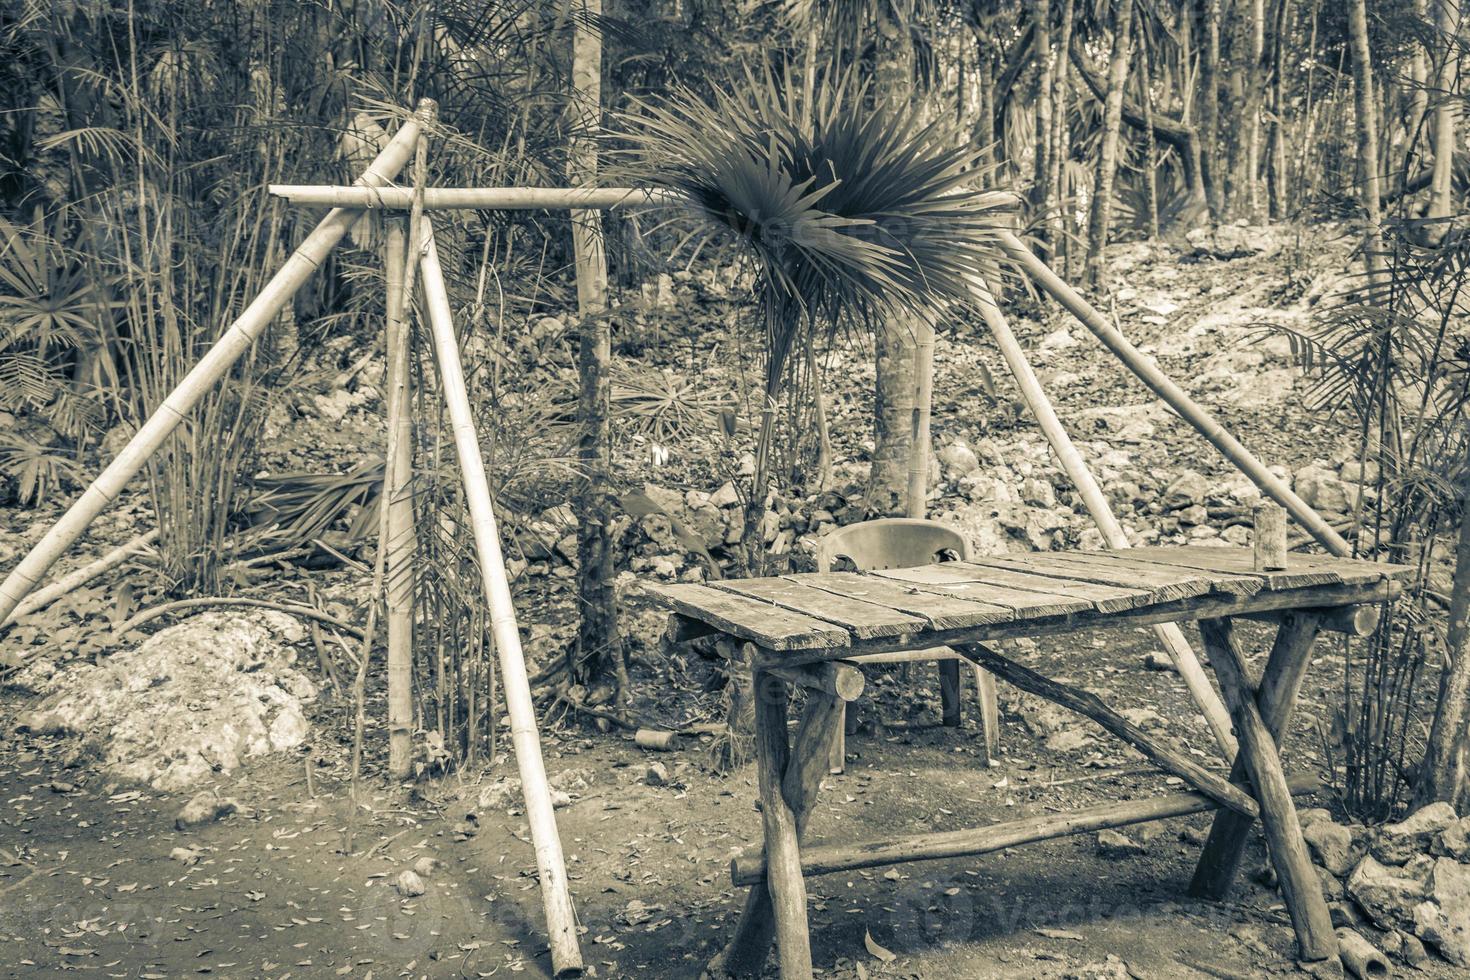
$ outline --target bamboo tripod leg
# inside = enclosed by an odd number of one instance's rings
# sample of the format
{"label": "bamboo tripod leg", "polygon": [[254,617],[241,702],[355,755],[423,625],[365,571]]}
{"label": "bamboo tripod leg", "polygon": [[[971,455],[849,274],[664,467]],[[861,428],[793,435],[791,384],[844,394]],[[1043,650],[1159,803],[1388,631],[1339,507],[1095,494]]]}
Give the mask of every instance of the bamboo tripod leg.
{"label": "bamboo tripod leg", "polygon": [[[255,341],[361,215],[359,210],[337,209],[327,214],[249,305],[139,429],[110,464],[0,583],[0,622],[4,622],[15,607],[36,586],[55,562],[124,488],[195,405]],[[392,179],[407,162],[422,126],[417,116],[404,124],[356,183],[367,188],[378,187]],[[432,100],[423,100],[418,113],[433,105]]]}
{"label": "bamboo tripod leg", "polygon": [[[834,733],[840,732],[840,722],[845,702],[828,694],[808,691],[807,703],[795,739],[795,747],[781,781],[782,795],[794,818],[798,842],[817,797],[821,780],[826,773],[832,750]],[[711,976],[752,976],[760,974],[776,931],[772,893],[763,881],[749,888],[734,938],[709,966]],[[768,697],[772,694],[769,687],[756,697]]]}
{"label": "bamboo tripod leg", "polygon": [[576,931],[576,922],[541,749],[532,699],[485,469],[466,386],[447,291],[429,220],[425,217],[420,278],[473,529],[476,554],[490,611],[492,633],[499,659],[504,695],[537,865],[555,976],[579,975],[583,967]]}
{"label": "bamboo tripod leg", "polygon": [[[1256,700],[1264,724],[1278,748],[1289,725],[1307,668],[1321,618],[1317,613],[1292,612],[1284,617],[1264,669]],[[1218,900],[1227,894],[1234,880],[1253,822],[1229,811],[1222,810],[1216,815],[1189,888],[1190,895]],[[1244,782],[1247,777],[1245,760],[1237,755],[1230,776],[1232,782]]]}
{"label": "bamboo tripod leg", "polygon": [[1275,743],[1262,715],[1252,689],[1228,619],[1206,619],[1199,622],[1205,646],[1230,705],[1240,738],[1242,758],[1258,803],[1269,852],[1297,938],[1299,957],[1307,962],[1335,958],[1338,944],[1320,882],[1310,859]]}
{"label": "bamboo tripod leg", "polygon": [[405,317],[405,285],[406,231],[403,218],[395,216],[387,221],[385,248],[387,345],[386,398],[388,405],[388,451],[385,466],[385,491],[388,495],[387,601],[387,634],[389,773],[394,778],[405,778],[410,772],[412,748],[413,592],[412,563],[415,545],[412,505],[409,489],[411,479],[412,425],[409,409],[409,339]]}
{"label": "bamboo tripod leg", "polygon": [[[1066,474],[1076,487],[1088,511],[1110,548],[1122,549],[1131,547],[1107,500],[1060,420],[986,283],[977,277],[972,282],[976,304],[996,340],[1029,408],[1036,419]],[[1182,631],[1175,623],[1165,623],[1154,626],[1155,633],[1178,670],[1194,701],[1204,715],[1226,759],[1234,758],[1237,751],[1229,714],[1220,700]]]}

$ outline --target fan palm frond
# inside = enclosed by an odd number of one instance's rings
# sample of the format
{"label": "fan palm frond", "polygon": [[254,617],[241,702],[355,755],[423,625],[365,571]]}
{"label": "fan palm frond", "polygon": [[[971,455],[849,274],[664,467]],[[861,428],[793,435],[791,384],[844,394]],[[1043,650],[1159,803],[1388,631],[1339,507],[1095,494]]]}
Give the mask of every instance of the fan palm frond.
{"label": "fan palm frond", "polygon": [[947,117],[925,122],[921,114],[873,98],[854,71],[830,72],[819,85],[766,65],[747,68],[709,99],[684,86],[662,99],[638,102],[623,118],[623,137],[632,147],[622,153],[628,175],[675,193],[697,221],[734,237],[755,261],[768,333],[768,389],[775,391],[793,345],[809,328],[863,325],[894,315],[937,319],[950,304],[968,302],[972,276],[994,274],[999,252],[993,241],[1011,197],[977,190],[979,152]]}

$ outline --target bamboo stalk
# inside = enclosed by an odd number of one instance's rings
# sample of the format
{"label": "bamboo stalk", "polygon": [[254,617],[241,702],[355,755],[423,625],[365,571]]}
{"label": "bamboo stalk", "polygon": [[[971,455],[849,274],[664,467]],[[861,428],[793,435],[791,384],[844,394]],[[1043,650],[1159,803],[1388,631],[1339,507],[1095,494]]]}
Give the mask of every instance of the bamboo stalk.
{"label": "bamboo stalk", "polygon": [[999,244],[1035,282],[1060,303],[1152,391],[1174,409],[1266,495],[1281,505],[1332,554],[1345,557],[1351,553],[1351,547],[1325,519],[1297,495],[1202,407],[1129,342],[1114,325],[1044,263],[1012,232],[1002,230],[998,237]]}
{"label": "bamboo stalk", "polygon": [[[682,199],[671,192],[655,189],[620,187],[590,188],[525,188],[519,187],[473,188],[432,187],[425,191],[423,207],[427,210],[476,209],[491,210],[564,210],[568,209],[607,210],[629,207],[658,206],[681,203]],[[272,195],[284,198],[296,205],[405,210],[413,206],[413,189],[406,187],[359,187],[353,186],[272,184],[268,189]],[[1020,198],[1009,192],[997,190],[979,199],[976,205],[987,208],[1015,207]]]}
{"label": "bamboo stalk", "polygon": [[389,456],[383,492],[388,493],[387,607],[387,657],[389,774],[401,780],[409,774],[412,754],[413,588],[412,562],[416,544],[410,494],[412,421],[409,411],[409,333],[404,317],[406,236],[403,219],[397,216],[388,222],[385,245],[387,352],[386,391]]}
{"label": "bamboo stalk", "polygon": [[[0,587],[0,622],[6,618],[103,509],[110,505],[186,415],[266,329],[299,288],[310,277],[361,214],[353,209],[334,209],[324,217],[256,297],[81,496],[9,574]],[[407,121],[357,181],[365,189],[385,184],[405,166],[422,126],[417,116]],[[420,113],[433,101],[421,100]]]}
{"label": "bamboo stalk", "polygon": [[424,298],[473,529],[476,554],[490,611],[492,633],[499,658],[502,684],[538,870],[554,972],[557,977],[579,975],[582,964],[568,882],[537,731],[536,718],[485,468],[463,373],[447,289],[434,240],[432,223],[426,216],[420,270]]}
{"label": "bamboo stalk", "polygon": [[[1127,549],[1130,544],[1110,505],[1060,420],[986,283],[977,277],[973,282],[975,301],[1020,388],[1023,397],[1046,437],[1067,476],[1077,488],[1087,510],[1110,548]],[[1214,689],[1178,624],[1167,622],[1154,625],[1156,635],[1178,670],[1193,699],[1204,715],[1226,759],[1234,758],[1237,748],[1228,712]]]}
{"label": "bamboo stalk", "polygon": [[157,528],[132,539],[98,559],[71,572],[44,588],[34,592],[16,607],[0,626],[8,625],[18,619],[44,608],[93,579],[152,546],[160,536]]}

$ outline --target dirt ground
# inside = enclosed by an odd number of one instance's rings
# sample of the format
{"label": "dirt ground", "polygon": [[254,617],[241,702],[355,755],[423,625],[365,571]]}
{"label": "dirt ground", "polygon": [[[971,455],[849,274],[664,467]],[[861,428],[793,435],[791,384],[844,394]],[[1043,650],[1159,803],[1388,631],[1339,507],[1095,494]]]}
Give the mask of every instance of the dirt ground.
{"label": "dirt ground", "polygon": [[[191,832],[173,829],[183,798],[94,780],[69,741],[8,734],[0,756],[0,972],[21,978],[81,971],[112,977],[482,977],[516,973],[547,977],[550,969],[526,824],[519,812],[478,807],[479,784],[457,777],[390,792],[366,779],[359,807],[351,803],[346,753],[339,745],[319,748],[308,788],[305,759],[254,767],[219,789],[241,802],[241,812]],[[1195,901],[1184,894],[1209,814],[1127,829],[1146,853],[1120,858],[1100,855],[1093,834],[1057,840],[972,859],[919,863],[810,880],[811,932],[818,971],[831,977],[1242,977],[1294,972],[1291,929],[1278,895],[1259,883],[1265,850],[1257,837],[1235,892],[1223,903]],[[567,729],[546,732],[547,765],[553,775],[574,769],[572,802],[558,811],[587,964],[601,977],[694,977],[731,933],[743,896],[729,882],[728,859],[760,838],[752,764],[720,776],[708,743],[673,753],[645,753],[623,738]],[[1049,751],[1035,704],[1003,692],[1003,754],[992,769],[977,763],[973,705],[959,730],[934,725],[937,695],[931,672],[917,669],[906,683],[895,670],[869,686],[877,701],[860,703],[864,730],[849,739],[849,770],[828,780],[811,822],[809,841],[860,840],[990,823],[1172,790],[1138,755],[1087,723],[1062,722],[1076,748]],[[1144,669],[1149,634],[1136,630],[1045,641],[1025,658],[1071,682],[1106,693],[1119,708],[1151,707],[1159,717],[1147,721],[1204,758],[1214,758],[1207,731],[1174,675]],[[1309,771],[1319,764],[1316,704],[1301,713],[1286,754],[1289,768]],[[1314,703],[1342,679],[1333,640],[1321,640],[1306,698]],[[391,883],[424,856],[438,861],[420,898],[400,898]],[[667,786],[645,782],[652,761],[668,768]],[[1262,656],[1267,633],[1251,627],[1255,656]],[[198,855],[191,865],[169,855],[182,846]],[[1453,976],[1442,964],[1424,975]]]}

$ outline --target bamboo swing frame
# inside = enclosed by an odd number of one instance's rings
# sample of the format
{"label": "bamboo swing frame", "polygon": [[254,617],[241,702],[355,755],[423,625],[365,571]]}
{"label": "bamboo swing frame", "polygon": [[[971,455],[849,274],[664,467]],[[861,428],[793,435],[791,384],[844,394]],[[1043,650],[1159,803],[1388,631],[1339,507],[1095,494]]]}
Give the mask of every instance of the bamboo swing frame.
{"label": "bamboo swing frame", "polygon": [[[406,300],[417,261],[429,328],[473,527],[476,553],[488,605],[540,881],[554,973],[558,978],[583,972],[575,918],[498,531],[456,341],[451,308],[427,211],[454,209],[597,211],[673,203],[670,194],[633,188],[433,188],[388,186],[410,161],[437,109],[424,99],[353,185],[270,185],[270,193],[299,205],[328,205],[332,208],[261,291],[97,478],[0,583],[0,624],[6,623],[64,553],[113,500],[205,394],[261,335],[347,232],[369,210],[412,211],[413,254],[405,255],[402,217],[389,218],[387,240],[389,457],[385,472],[390,648],[406,649],[412,629],[409,567],[414,547],[407,494],[409,446]],[[1152,391],[1173,408],[1260,489],[1334,555],[1347,554],[1349,546],[1333,528],[1126,339],[1116,327],[1051,270],[1014,233],[1002,231],[999,245],[1026,275],[1063,306]],[[1065,429],[998,306],[987,282],[973,281],[974,300],[1035,418],[1110,548],[1127,548],[1128,542],[1105,497]],[[1178,627],[1168,623],[1155,629],[1228,760],[1237,757],[1230,717]],[[916,345],[918,389],[913,412],[914,450],[909,472],[908,510],[923,512],[932,383],[933,334]],[[390,740],[403,752],[403,706],[390,695]],[[956,853],[980,853],[992,844],[965,841]],[[1181,813],[1208,805],[1192,797],[1177,802]],[[762,874],[758,866],[741,870],[752,881]],[[1007,192],[996,192],[997,204],[1017,199]],[[390,651],[390,675],[403,665]]]}

